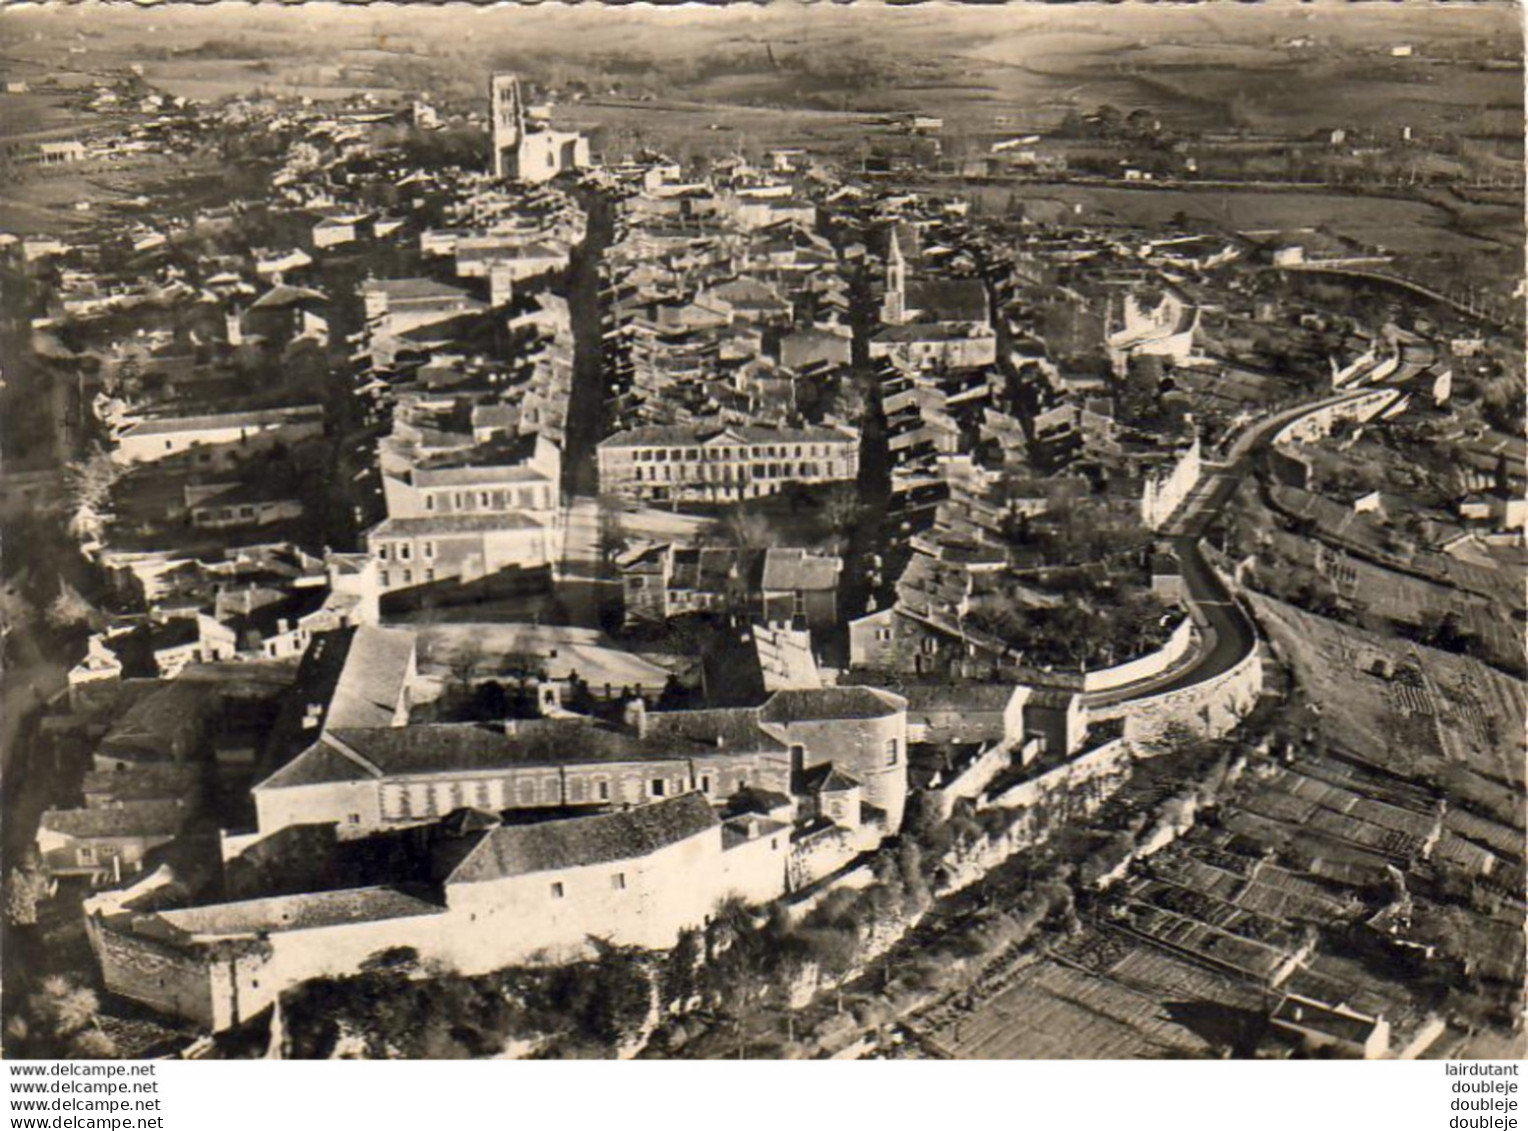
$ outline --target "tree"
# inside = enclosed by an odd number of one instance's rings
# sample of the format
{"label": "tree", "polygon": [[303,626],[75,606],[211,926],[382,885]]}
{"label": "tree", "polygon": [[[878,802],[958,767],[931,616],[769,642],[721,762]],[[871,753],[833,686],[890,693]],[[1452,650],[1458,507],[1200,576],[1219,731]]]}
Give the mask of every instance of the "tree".
{"label": "tree", "polygon": [[63,630],[88,624],[96,612],[93,606],[87,601],[68,583],[60,580],[60,591],[47,608],[45,615],[48,624],[54,629]]}
{"label": "tree", "polygon": [[848,533],[857,525],[864,511],[863,501],[854,489],[845,485],[838,485],[831,490],[823,502],[823,518],[836,533]]}
{"label": "tree", "polygon": [[48,892],[48,878],[41,872],[20,867],[11,868],[6,878],[4,893],[4,910],[7,923],[12,926],[34,926],[37,922],[37,911],[39,902]]}
{"label": "tree", "polygon": [[773,532],[768,521],[763,515],[737,508],[729,514],[725,522],[726,538],[740,549],[760,549],[769,547],[775,541]]}
{"label": "tree", "polygon": [[110,509],[112,491],[123,475],[123,468],[112,460],[105,450],[96,444],[88,456],[81,460],[73,461],[66,466],[65,477],[69,501],[73,511],[87,510],[99,514]]}
{"label": "tree", "polygon": [[68,1038],[95,1023],[100,1001],[94,991],[60,975],[52,975],[43,980],[38,990],[28,998],[28,1010],[35,1021],[55,1037]]}

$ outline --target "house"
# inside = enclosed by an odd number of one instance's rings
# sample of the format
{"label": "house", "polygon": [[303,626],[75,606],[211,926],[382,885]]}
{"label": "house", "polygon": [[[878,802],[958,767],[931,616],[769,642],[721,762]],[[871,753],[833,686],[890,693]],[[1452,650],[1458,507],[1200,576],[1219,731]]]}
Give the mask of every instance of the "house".
{"label": "house", "polygon": [[859,618],[850,623],[850,667],[921,677],[948,675],[971,678],[994,673],[1018,658],[1004,643],[932,610],[923,610],[903,602]]}
{"label": "house", "polygon": [[132,680],[123,684],[123,704],[93,754],[93,765],[96,770],[124,770],[141,765],[188,762],[200,750],[215,698],[205,687],[186,680]]}
{"label": "house", "polygon": [[86,656],[69,671],[67,678],[70,708],[78,710],[104,695],[114,696],[121,683],[124,667],[120,658],[107,646],[104,636],[94,633],[88,639]]}
{"label": "house", "polygon": [[637,427],[618,432],[599,443],[597,453],[601,491],[644,500],[728,501],[771,495],[790,482],[809,484],[854,480],[858,472],[859,434],[848,428],[802,427],[798,428],[719,424],[715,425],[661,425]]}
{"label": "house", "polygon": [[1032,692],[1027,686],[1012,684],[931,683],[910,683],[896,688],[908,703],[908,743],[981,743],[1020,742],[1025,736],[1025,709]]}
{"label": "house", "polygon": [[785,891],[790,840],[779,823],[750,815],[723,822],[700,794],[691,793],[618,813],[506,826],[490,815],[460,810],[434,825],[420,852],[429,882],[412,886],[388,884],[249,899],[195,907],[165,908],[160,894],[174,878],[159,872],[122,891],[104,893],[85,901],[86,931],[108,990],[215,1031],[237,1024],[265,1009],[286,989],[310,978],[351,974],[369,957],[389,947],[410,946],[429,962],[469,975],[531,962],[564,962],[591,954],[591,938],[622,946],[670,948],[684,929],[702,926],[720,902],[734,894],[757,903]]}
{"label": "house", "polygon": [[424,278],[368,279],[360,287],[368,331],[377,336],[393,337],[455,318],[464,314],[484,312],[488,306],[463,289]]}
{"label": "house", "polygon": [[405,518],[387,518],[363,533],[366,551],[378,563],[378,585],[383,592],[449,580],[472,582],[509,568],[535,569],[557,560],[557,540],[552,527],[522,511],[484,514],[447,514]]}
{"label": "house", "polygon": [[282,283],[287,275],[312,265],[313,258],[300,248],[292,248],[275,250],[257,248],[252,250],[257,276],[275,283]]}
{"label": "house", "polygon": [[44,165],[69,164],[84,161],[88,155],[85,144],[77,139],[51,142],[41,142],[38,146],[38,161]]}
{"label": "house", "polygon": [[802,628],[826,629],[837,622],[837,585],[842,566],[839,557],[780,547],[758,550],[715,548],[682,548],[667,544],[653,547],[623,561],[621,568],[626,624],[661,621],[683,613],[707,611]]}
{"label": "house", "polygon": [[55,876],[84,876],[96,881],[117,880],[140,871],[147,854],[154,848],[168,844],[181,834],[192,814],[192,808],[181,799],[119,801],[107,807],[45,811],[40,819],[36,842],[45,867]]}
{"label": "house", "polygon": [[761,706],[653,713],[634,700],[622,726],[566,712],[491,726],[471,724],[308,728],[309,745],[252,790],[262,835],[296,824],[334,823],[347,835],[429,821],[464,805],[495,812],[522,809],[602,809],[640,804],[693,791],[722,803],[748,785],[794,792],[805,769],[831,762],[863,782],[866,801],[878,808],[877,823],[889,833],[899,827],[905,800],[906,702],[896,695],[867,688],[777,690]]}
{"label": "house", "polygon": [[131,422],[117,432],[112,458],[119,463],[151,462],[198,448],[237,444],[237,451],[251,453],[267,450],[276,443],[288,443],[322,434],[324,423],[323,407],[315,404],[281,408],[197,415],[152,417]]}
{"label": "house", "polygon": [[185,487],[187,510],[193,525],[200,529],[222,529],[234,527],[267,525],[301,517],[305,510],[304,504],[291,488],[262,479],[253,482],[221,483]]}

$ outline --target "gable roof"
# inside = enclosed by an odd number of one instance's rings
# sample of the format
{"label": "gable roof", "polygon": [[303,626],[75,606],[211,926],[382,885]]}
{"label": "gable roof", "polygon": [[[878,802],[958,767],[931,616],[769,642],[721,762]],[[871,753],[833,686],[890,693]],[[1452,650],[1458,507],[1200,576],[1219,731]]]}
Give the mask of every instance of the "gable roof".
{"label": "gable roof", "polygon": [[785,724],[808,721],[868,719],[889,717],[905,710],[905,701],[892,693],[873,688],[852,686],[816,689],[788,689],[775,692],[759,711],[760,720],[768,723]]}
{"label": "gable roof", "polygon": [[178,834],[187,822],[189,810],[177,800],[139,800],[126,801],[104,808],[49,810],[40,819],[40,829],[78,839],[171,836]]}
{"label": "gable roof", "polygon": [[443,913],[445,908],[394,888],[379,887],[288,895],[159,912],[154,918],[176,931],[189,935],[232,936],[306,930]]}
{"label": "gable roof", "polygon": [[621,812],[520,826],[504,826],[489,830],[447,879],[446,884],[492,881],[516,876],[639,858],[719,827],[719,820],[702,794],[693,792]]}
{"label": "gable roof", "polygon": [[770,547],[763,555],[761,587],[766,590],[798,590],[809,591],[830,590],[836,587],[842,561],[837,556],[812,554],[801,548]]}
{"label": "gable roof", "polygon": [[395,707],[407,681],[414,661],[415,643],[413,631],[362,625],[354,629],[325,720],[327,729],[375,726],[391,726]]}

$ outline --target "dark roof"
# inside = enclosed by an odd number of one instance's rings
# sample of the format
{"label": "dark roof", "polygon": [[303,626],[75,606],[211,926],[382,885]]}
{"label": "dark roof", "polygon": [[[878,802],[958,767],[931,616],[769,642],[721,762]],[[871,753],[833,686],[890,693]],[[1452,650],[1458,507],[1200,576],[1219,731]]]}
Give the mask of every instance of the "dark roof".
{"label": "dark roof", "polygon": [[167,836],[174,836],[185,826],[189,811],[177,801],[171,800],[126,801],[106,808],[50,810],[43,814],[40,823],[41,829],[80,839]]}
{"label": "dark roof", "polygon": [[392,517],[385,519],[367,532],[367,538],[390,537],[448,536],[454,534],[481,534],[512,530],[526,530],[541,529],[545,524],[522,512],[513,511],[493,514],[449,514],[413,517]]}
{"label": "dark roof", "polygon": [[985,322],[988,317],[987,294],[983,284],[979,279],[963,278],[911,280],[907,285],[906,303],[908,307],[931,319],[946,322]]}
{"label": "dark roof", "polygon": [[685,711],[651,712],[645,717],[648,737],[660,740],[671,737],[700,744],[712,750],[734,752],[784,752],[788,747],[782,742],[758,727],[758,711],[748,708],[719,708]]}
{"label": "dark roof", "polygon": [[325,720],[326,727],[386,726],[391,724],[395,705],[407,681],[415,647],[413,631],[361,625],[343,640],[344,656]]}
{"label": "dark roof", "polygon": [[444,908],[399,890],[381,887],[288,895],[162,912],[156,917],[168,926],[191,935],[244,935],[314,929],[442,913]]}
{"label": "dark roof", "polygon": [[792,689],[775,692],[759,711],[761,721],[781,724],[817,720],[870,719],[892,716],[905,709],[905,703],[892,693],[865,687],[837,687],[818,689]]}
{"label": "dark roof", "polygon": [[360,762],[321,739],[304,750],[284,766],[258,784],[255,789],[284,788],[330,782],[366,780],[375,776]]}
{"label": "dark roof", "polygon": [[[259,788],[282,788],[333,781],[492,770],[527,765],[554,765],[657,760],[691,757],[723,749],[746,752],[781,750],[780,744],[744,720],[690,718],[671,725],[652,724],[645,735],[584,717],[515,720],[510,733],[478,724],[428,724],[403,727],[335,728],[262,783]],[[722,716],[725,712],[683,712],[688,716]],[[717,737],[736,745],[717,746]],[[667,715],[653,714],[649,720],[663,720]]]}
{"label": "dark roof", "polygon": [[689,793],[622,812],[531,825],[498,827],[489,831],[448,878],[447,883],[485,882],[521,875],[637,858],[719,827],[719,820],[702,794]]}
{"label": "dark roof", "polygon": [[81,793],[88,798],[92,795],[104,795],[114,801],[164,800],[189,793],[202,783],[204,768],[199,765],[170,763],[166,764],[149,764],[121,770],[92,770],[87,772],[82,780]]}
{"label": "dark roof", "polygon": [[806,790],[811,793],[847,792],[861,787],[862,783],[856,778],[831,763],[823,763],[806,771],[803,777]]}

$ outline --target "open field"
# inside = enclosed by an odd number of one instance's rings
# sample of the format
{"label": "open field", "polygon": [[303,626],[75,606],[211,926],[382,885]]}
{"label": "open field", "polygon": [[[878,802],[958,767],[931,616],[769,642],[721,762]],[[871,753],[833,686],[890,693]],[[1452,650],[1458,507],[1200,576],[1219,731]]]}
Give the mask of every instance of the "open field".
{"label": "open field", "polygon": [[[915,109],[956,119],[950,126],[1030,128],[1054,123],[1071,107],[1150,106],[1167,121],[1207,128],[1238,127],[1304,131],[1367,122],[1426,130],[1518,132],[1514,114],[1522,99],[1521,72],[1479,66],[1512,50],[1515,10],[1507,4],[1451,9],[1209,9],[1026,5],[975,10],[933,6],[697,9],[528,8],[401,12],[332,8],[304,20],[301,39],[278,14],[214,5],[198,10],[167,6],[148,16],[90,5],[7,16],[13,58],[99,70],[142,64],[147,76],[168,86],[199,81],[184,64],[213,59],[237,61],[273,89],[290,84],[320,88],[418,87],[445,94],[479,92],[488,69],[516,68],[534,79],[717,102],[872,111]],[[1415,59],[1391,60],[1386,47],[1415,40],[1428,45]],[[1343,120],[1334,122],[1327,92],[1342,90]]]}
{"label": "open field", "polygon": [[[1402,777],[1443,779],[1457,796],[1481,803],[1490,812],[1521,822],[1521,795],[1524,787],[1523,728],[1525,693],[1521,683],[1472,658],[1412,645],[1314,616],[1256,593],[1252,598],[1260,622],[1272,639],[1277,653],[1294,668],[1298,684],[1319,712],[1319,729],[1334,745]],[[1392,677],[1374,673],[1376,665],[1386,659],[1396,665]]]}
{"label": "open field", "polygon": [[[1059,202],[1069,211],[1078,204],[1077,223],[1150,228],[1166,225],[1181,211],[1194,224],[1208,224],[1227,231],[1294,230],[1320,226],[1372,248],[1413,253],[1451,252],[1461,254],[1498,247],[1510,237],[1510,226],[1493,237],[1460,229],[1449,210],[1425,201],[1308,190],[1202,190],[1189,187],[1124,187],[1078,184],[1019,183],[972,189],[992,211],[1001,211],[1011,198]],[[1490,214],[1474,219],[1477,224],[1493,219]],[[1507,223],[1504,213],[1493,218]],[[1515,223],[1521,232],[1521,214]]]}

